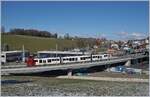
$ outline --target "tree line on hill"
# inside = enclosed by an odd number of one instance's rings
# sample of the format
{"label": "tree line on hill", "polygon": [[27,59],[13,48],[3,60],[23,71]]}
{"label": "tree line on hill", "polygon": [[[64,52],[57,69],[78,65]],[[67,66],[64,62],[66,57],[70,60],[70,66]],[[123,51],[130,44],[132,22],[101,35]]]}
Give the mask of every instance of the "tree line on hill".
{"label": "tree line on hill", "polygon": [[53,34],[47,31],[41,31],[33,29],[27,29],[13,28],[15,29],[11,29],[8,33],[4,33],[6,34],[19,35],[25,35],[32,36],[45,37],[53,38],[57,38],[57,33],[55,33]]}

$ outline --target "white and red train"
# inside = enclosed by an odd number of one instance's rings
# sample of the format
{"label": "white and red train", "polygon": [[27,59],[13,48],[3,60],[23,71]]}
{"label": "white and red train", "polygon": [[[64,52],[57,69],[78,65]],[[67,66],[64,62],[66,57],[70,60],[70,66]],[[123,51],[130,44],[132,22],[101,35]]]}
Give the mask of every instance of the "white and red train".
{"label": "white and red train", "polygon": [[96,55],[89,55],[75,56],[61,57],[56,57],[42,58],[34,58],[35,64],[36,65],[43,65],[48,64],[46,65],[51,64],[56,64],[71,63],[75,63],[86,62],[99,61],[109,59],[111,57],[110,54],[98,54]]}

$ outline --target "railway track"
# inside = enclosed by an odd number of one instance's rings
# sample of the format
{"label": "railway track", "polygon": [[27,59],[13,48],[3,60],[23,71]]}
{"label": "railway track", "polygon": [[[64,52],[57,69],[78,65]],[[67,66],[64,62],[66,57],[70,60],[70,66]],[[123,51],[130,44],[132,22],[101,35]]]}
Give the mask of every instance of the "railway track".
{"label": "railway track", "polygon": [[[9,63],[2,65],[1,64],[1,69],[5,69],[18,68],[23,68],[27,67],[26,63],[16,63],[12,62],[14,63]],[[116,57],[113,57],[108,59],[96,61],[92,61],[92,62],[91,61],[87,62],[75,62],[78,64],[82,63],[86,63],[99,62],[101,61],[101,62],[109,60],[120,59],[130,57],[131,58],[139,56],[139,54],[131,54],[133,55],[128,55]],[[47,65],[49,64],[34,66],[36,67],[49,66],[53,66],[64,65],[69,64],[71,63],[66,63],[64,64],[55,64]],[[141,54],[140,53],[140,55],[141,55]]]}

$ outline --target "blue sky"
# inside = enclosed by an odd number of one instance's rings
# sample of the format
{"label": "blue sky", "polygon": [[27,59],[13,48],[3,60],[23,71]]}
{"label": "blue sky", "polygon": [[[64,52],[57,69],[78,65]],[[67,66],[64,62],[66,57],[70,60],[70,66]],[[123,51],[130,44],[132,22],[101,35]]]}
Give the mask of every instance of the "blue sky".
{"label": "blue sky", "polygon": [[147,1],[141,2],[143,1],[137,2],[138,1],[130,2],[132,1],[119,2],[109,1],[105,2],[103,1],[91,2],[93,1],[87,2],[83,2],[79,1],[73,2],[58,2],[46,1],[34,2],[28,1],[24,2],[14,1],[12,2],[8,1],[4,1],[6,2],[2,2],[2,11],[1,9],[2,15],[2,26],[4,26],[6,31],[8,31],[12,28],[36,29],[40,30],[44,30],[56,33],[57,31],[58,35],[63,35],[68,32],[71,36],[92,37],[105,37],[109,39],[120,40],[118,39],[135,38],[139,38],[144,37],[149,34],[148,33],[149,27],[148,23],[149,15],[149,8],[148,3]]}

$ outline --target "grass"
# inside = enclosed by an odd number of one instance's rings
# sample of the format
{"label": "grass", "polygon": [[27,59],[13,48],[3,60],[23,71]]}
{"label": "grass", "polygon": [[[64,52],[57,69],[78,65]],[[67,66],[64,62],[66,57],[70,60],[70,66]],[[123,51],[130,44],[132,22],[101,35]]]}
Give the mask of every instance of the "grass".
{"label": "grass", "polygon": [[58,39],[51,38],[47,38],[35,37],[31,36],[15,35],[1,35],[1,43],[4,44],[4,43],[9,45],[11,49],[17,50],[21,50],[22,49],[22,45],[24,45],[26,50],[29,50],[31,52],[35,52],[41,50],[55,50],[56,46],[57,43],[58,47],[58,50],[63,50],[65,48],[72,48],[77,46],[76,43],[76,41],[74,40]]}

